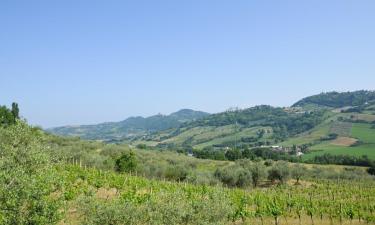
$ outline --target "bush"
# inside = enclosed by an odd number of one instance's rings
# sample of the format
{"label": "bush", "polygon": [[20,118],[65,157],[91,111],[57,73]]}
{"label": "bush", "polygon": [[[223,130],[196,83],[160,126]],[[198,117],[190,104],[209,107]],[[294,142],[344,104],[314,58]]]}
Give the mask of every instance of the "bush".
{"label": "bush", "polygon": [[170,165],[165,172],[165,177],[170,180],[181,181],[185,180],[188,174],[188,170],[184,167],[180,165]]}
{"label": "bush", "polygon": [[120,158],[116,160],[115,167],[116,171],[121,172],[134,172],[137,166],[137,162],[135,154],[133,151],[129,151],[129,152],[123,154]]}
{"label": "bush", "polygon": [[53,197],[53,193],[60,191],[60,182],[57,178],[53,169],[51,159],[46,148],[42,145],[42,137],[40,131],[31,128],[23,122],[17,121],[15,125],[12,125],[6,128],[0,128],[0,189],[0,203],[1,207],[0,214],[0,224],[55,224],[61,219],[61,212],[60,210],[62,199],[58,196]]}
{"label": "bush", "polygon": [[369,174],[375,176],[375,166],[373,166],[369,168],[368,167],[367,171]]}

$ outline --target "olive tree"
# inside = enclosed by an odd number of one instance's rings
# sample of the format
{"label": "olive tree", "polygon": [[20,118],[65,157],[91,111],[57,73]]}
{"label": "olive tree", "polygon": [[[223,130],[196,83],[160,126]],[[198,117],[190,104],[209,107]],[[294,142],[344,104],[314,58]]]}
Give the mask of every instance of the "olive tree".
{"label": "olive tree", "polygon": [[266,168],[266,167],[263,162],[254,162],[256,163],[252,163],[250,167],[250,171],[252,176],[252,182],[254,187],[257,187],[262,179],[266,178],[267,173]]}
{"label": "olive tree", "polygon": [[285,183],[288,179],[290,175],[290,170],[288,166],[287,162],[283,161],[277,161],[268,172],[268,179],[274,182],[277,180],[281,182],[279,183]]}
{"label": "olive tree", "polygon": [[302,177],[306,175],[307,171],[306,167],[300,164],[297,164],[293,166],[291,171],[291,175],[296,181],[296,185],[300,184],[299,182]]}

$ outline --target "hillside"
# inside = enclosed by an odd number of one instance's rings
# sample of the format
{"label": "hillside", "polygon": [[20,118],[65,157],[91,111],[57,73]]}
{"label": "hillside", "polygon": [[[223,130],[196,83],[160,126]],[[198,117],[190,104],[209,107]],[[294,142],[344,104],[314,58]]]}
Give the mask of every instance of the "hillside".
{"label": "hillside", "polygon": [[187,109],[183,109],[169,115],[162,115],[160,114],[144,118],[145,117],[131,117],[125,120],[118,122],[110,122],[93,125],[69,126],[59,127],[47,129],[47,131],[57,135],[68,136],[77,136],[86,139],[104,140],[108,141],[115,140],[121,140],[121,139],[144,135],[148,133],[177,127],[183,123],[202,118],[210,114],[204,112]]}
{"label": "hillside", "polygon": [[359,90],[361,91],[347,92],[329,92],[311,96],[304,98],[291,106],[294,107],[302,107],[310,105],[314,105],[322,107],[330,107],[335,108],[348,107],[357,107],[365,104],[371,102],[375,102],[375,91]]}
{"label": "hillside", "polygon": [[[303,159],[310,160],[327,153],[337,155],[349,155],[359,157],[365,155],[375,160],[375,152],[373,143],[352,132],[352,127],[362,127],[362,133],[371,136],[374,130],[372,129],[375,118],[374,92],[368,91],[340,92],[329,92],[304,98],[296,103],[291,107],[275,107],[264,105],[243,109],[230,110],[223,112],[209,115],[205,113],[188,110],[182,110],[168,116],[158,115],[146,118],[138,117],[133,117],[121,122],[86,126],[55,128],[49,131],[59,135],[78,136],[88,139],[122,142],[134,146],[141,146],[190,153],[194,152],[198,156],[207,151],[214,152],[215,156],[209,156],[218,159],[223,159],[223,154],[229,149],[250,149],[262,147],[267,148],[274,146],[284,155],[280,158],[287,159],[300,151],[304,154]],[[279,158],[273,155],[273,159]]]}
{"label": "hillside", "polygon": [[327,118],[332,113],[326,110],[305,111],[297,110],[291,110],[288,108],[282,108],[263,105],[241,110],[234,110],[210,115],[206,117],[184,124],[177,128],[159,132],[139,138],[136,143],[149,142],[157,143],[160,147],[165,146],[171,148],[182,146],[189,146],[200,149],[207,147],[215,147],[220,148],[231,147],[253,147],[278,143],[298,134],[302,133],[315,127]]}
{"label": "hillside", "polygon": [[[32,127],[17,117],[18,110],[3,107],[0,113],[0,119],[8,116],[12,119],[0,124],[1,153],[0,162],[0,202],[2,206],[0,210],[0,224],[38,224],[42,225],[63,224],[119,225],[128,224],[206,224],[273,224],[278,225],[285,220],[287,224],[373,224],[375,220],[373,213],[374,203],[374,177],[371,170],[363,167],[324,165],[309,165],[282,161],[262,160],[261,158],[232,161],[199,159],[171,151],[162,151],[155,149],[143,150],[132,146],[83,140],[72,137],[68,138],[52,135],[36,127]],[[363,140],[370,142],[374,139],[359,127],[354,129],[358,137],[362,135]],[[349,126],[336,126],[337,131],[342,129],[342,134],[346,134]]]}
{"label": "hillside", "polygon": [[[305,99],[300,101],[289,108],[280,108],[268,106],[259,106],[241,110],[234,110],[216,114],[182,125],[178,128],[151,134],[131,141],[132,144],[142,144],[164,148],[185,151],[198,150],[223,151],[227,149],[240,148],[238,149],[256,148],[262,146],[278,146],[291,153],[293,149],[301,149],[305,154],[302,159],[310,160],[317,156],[326,154],[341,155],[349,155],[359,157],[365,155],[375,160],[375,147],[372,142],[363,136],[372,136],[375,132],[374,128],[375,118],[375,106],[371,96],[364,100],[357,100],[365,96],[370,96],[372,92],[358,91],[356,92],[342,94],[335,92],[328,93],[329,104],[311,107],[312,101]],[[296,105],[302,105],[302,101],[308,103],[308,109]],[[352,127],[360,129],[362,135],[358,135]],[[323,96],[318,97],[311,97],[317,100]],[[348,102],[348,98],[355,99]],[[322,104],[320,100],[314,102]],[[338,106],[341,108],[335,108],[331,106]]]}
{"label": "hillside", "polygon": [[366,173],[365,168],[328,166],[314,166],[282,162],[241,160],[234,162],[197,159],[172,152],[147,151],[120,145],[53,136],[19,121],[0,127],[1,148],[5,150],[0,159],[1,168],[0,185],[1,199],[0,224],[83,224],[106,225],[141,224],[206,224],[273,224],[277,225],[284,221],[288,224],[372,224],[375,220],[372,211],[374,204],[374,177]]}

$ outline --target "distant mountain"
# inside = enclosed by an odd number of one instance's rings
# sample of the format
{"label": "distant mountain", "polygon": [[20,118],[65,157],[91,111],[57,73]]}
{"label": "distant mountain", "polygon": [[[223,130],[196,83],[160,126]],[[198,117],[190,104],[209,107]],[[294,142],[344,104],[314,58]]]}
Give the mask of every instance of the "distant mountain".
{"label": "distant mountain", "polygon": [[189,109],[183,109],[168,115],[162,115],[160,114],[144,118],[145,117],[131,117],[125,120],[118,122],[109,122],[93,125],[67,126],[53,128],[47,129],[48,132],[59,135],[68,136],[78,136],[85,139],[106,140],[119,140],[132,137],[141,136],[153,132],[179,127],[181,124],[199,119],[209,115],[208,113]]}
{"label": "distant mountain", "polygon": [[310,105],[313,105],[326,107],[339,108],[349,106],[360,106],[366,103],[373,102],[375,101],[375,91],[359,90],[361,91],[347,92],[328,92],[319,94],[304,98],[292,105],[295,107],[302,107]]}

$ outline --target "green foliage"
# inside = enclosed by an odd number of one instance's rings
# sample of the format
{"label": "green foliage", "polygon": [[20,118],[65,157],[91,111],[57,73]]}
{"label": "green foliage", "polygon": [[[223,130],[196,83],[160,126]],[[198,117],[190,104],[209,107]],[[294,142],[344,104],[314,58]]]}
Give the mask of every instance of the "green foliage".
{"label": "green foliage", "polygon": [[367,172],[372,175],[375,176],[375,165],[371,166],[371,167],[367,169]]}
{"label": "green foliage", "polygon": [[[224,113],[213,114],[204,118],[192,122],[185,125],[186,127],[207,126],[223,126],[237,123],[243,127],[266,126],[271,126],[273,129],[276,136],[282,139],[290,135],[296,134],[311,129],[322,121],[325,111],[323,110],[301,113],[287,113],[284,109],[265,105],[261,105],[246,109],[223,112]],[[258,138],[262,138],[266,131],[262,130],[257,134]]]}
{"label": "green foliage", "polygon": [[193,192],[176,190],[175,192],[166,192],[153,195],[150,195],[141,202],[131,201],[124,199],[118,199],[106,201],[96,199],[92,197],[84,197],[79,200],[80,209],[83,213],[84,224],[93,225],[113,225],[136,224],[149,224],[153,225],[172,224],[205,225],[227,224],[228,216],[231,212],[229,199],[224,195],[220,196],[215,193],[207,193],[200,196]]}
{"label": "green foliage", "polygon": [[250,167],[250,171],[252,175],[252,182],[254,187],[256,187],[259,185],[260,181],[266,178],[267,172],[266,168],[263,162],[254,162],[256,163],[252,163]]}
{"label": "green foliage", "polygon": [[290,171],[286,162],[282,161],[279,161],[275,163],[269,171],[268,174],[268,179],[274,182],[274,181],[278,180],[281,183],[285,183],[288,179],[290,175]]}
{"label": "green foliage", "polygon": [[[15,124],[17,117],[16,118],[14,112],[10,110],[5,106],[0,106],[0,126],[6,126],[10,125]],[[15,104],[14,102],[13,104]],[[18,117],[18,114],[17,115]]]}
{"label": "green foliage", "polygon": [[306,167],[300,164],[297,164],[293,166],[291,170],[291,174],[292,178],[296,180],[296,184],[300,184],[299,183],[302,177],[306,175],[307,174],[307,170]]}
{"label": "green foliage", "polygon": [[[67,166],[60,170],[59,176],[66,181],[66,186],[74,186],[77,193],[71,203],[80,215],[74,222],[80,224],[224,224],[245,222],[251,224],[257,224],[261,220],[265,220],[266,224],[271,224],[271,219],[276,223],[285,224],[289,219],[307,217],[313,221],[318,218],[332,218],[332,224],[338,224],[340,220],[345,224],[354,219],[360,219],[368,223],[373,223],[373,215],[375,190],[373,180],[352,181],[338,180],[330,181],[319,179],[310,180],[313,185],[306,186],[284,185],[252,190],[229,189],[220,187],[213,187],[202,185],[193,185],[185,183],[154,181],[125,174],[116,174],[112,172],[99,173],[94,169],[86,170],[71,166]],[[110,197],[98,197],[97,190],[92,188],[98,181],[103,182],[107,190],[116,189],[116,194]],[[243,161],[238,168],[228,168],[228,171],[246,167],[249,162]],[[329,223],[326,219],[323,224]],[[85,181],[78,182],[81,178]],[[310,224],[304,220],[305,224]]]}
{"label": "green foliage", "polygon": [[251,179],[252,179],[250,171],[244,168],[237,165],[233,165],[222,168],[218,168],[215,172],[215,177],[216,177],[222,182],[226,185],[232,187],[242,187],[249,186],[251,183]]}
{"label": "green foliage", "polygon": [[346,106],[359,106],[371,101],[375,101],[375,91],[371,91],[359,90],[361,91],[347,92],[331,92],[323,93],[305,98],[297,102],[292,106],[304,106],[310,104],[314,104],[318,105],[323,106],[338,108]]}
{"label": "green foliage", "polygon": [[234,161],[238,159],[241,159],[242,158],[242,154],[240,150],[238,149],[231,149],[227,150],[225,154],[225,158],[229,160]]}
{"label": "green foliage", "polygon": [[137,161],[135,153],[132,151],[128,151],[130,152],[125,153],[119,158],[116,161],[115,167],[116,171],[121,172],[134,172],[137,166]]}
{"label": "green foliage", "polygon": [[188,169],[184,167],[181,165],[171,165],[166,169],[165,176],[166,178],[170,180],[181,181],[185,180],[187,177],[189,173]]}
{"label": "green foliage", "polygon": [[12,114],[15,119],[19,119],[20,118],[19,115],[19,108],[17,103],[13,102],[12,104],[11,111]]}
{"label": "green foliage", "polygon": [[6,128],[0,128],[0,219],[0,224],[55,224],[61,219],[61,212],[60,207],[61,205],[60,196],[52,194],[58,192],[59,182],[55,175],[55,171],[51,164],[47,149],[42,144],[40,131],[32,128],[22,122],[18,122]]}

